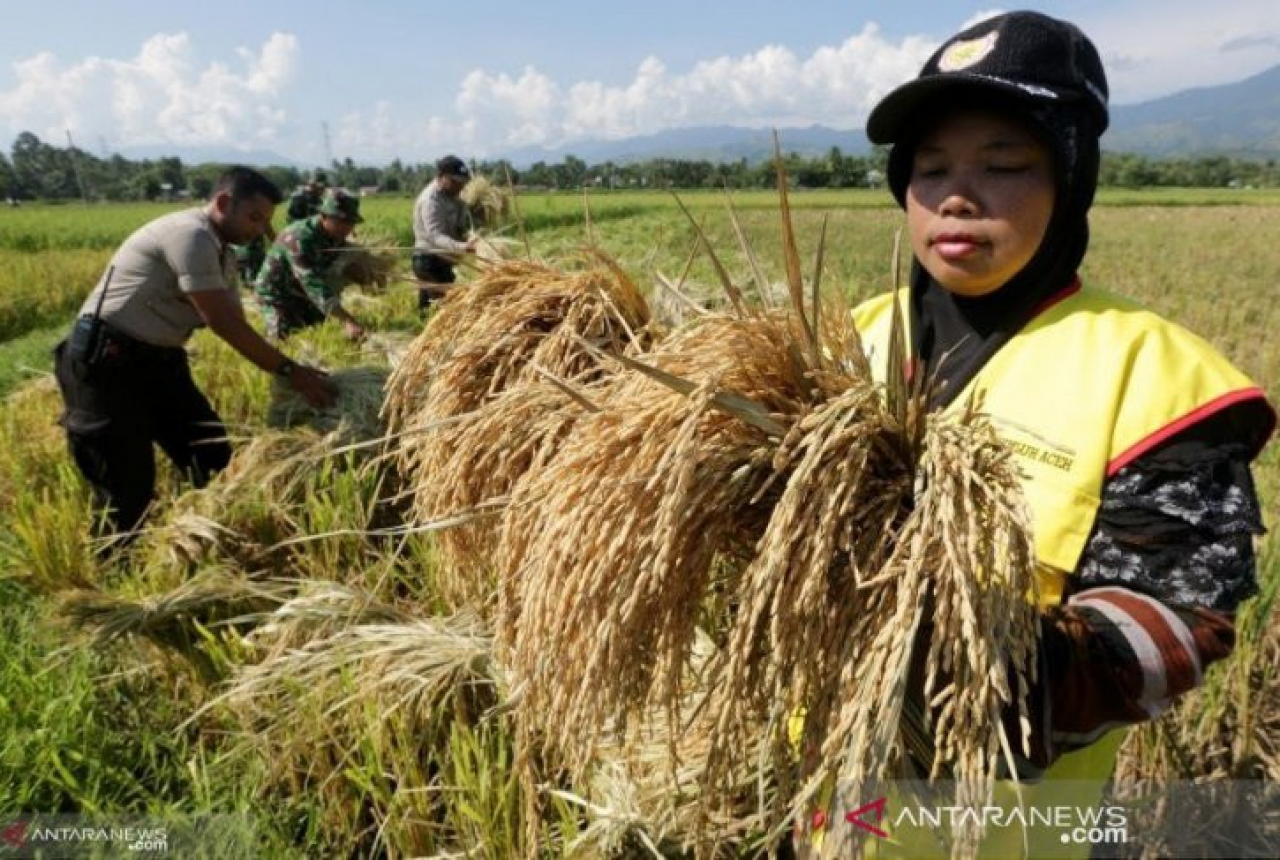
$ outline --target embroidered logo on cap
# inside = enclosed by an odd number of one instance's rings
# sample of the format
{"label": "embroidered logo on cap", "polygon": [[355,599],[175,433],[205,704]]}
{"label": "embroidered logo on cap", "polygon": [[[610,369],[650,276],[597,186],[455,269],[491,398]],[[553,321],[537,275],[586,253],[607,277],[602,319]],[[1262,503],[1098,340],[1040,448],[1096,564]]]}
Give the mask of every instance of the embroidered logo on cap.
{"label": "embroidered logo on cap", "polygon": [[956,72],[970,67],[980,62],[991,53],[996,44],[998,32],[994,30],[979,38],[955,42],[947,47],[943,52],[938,62],[938,69],[943,72]]}

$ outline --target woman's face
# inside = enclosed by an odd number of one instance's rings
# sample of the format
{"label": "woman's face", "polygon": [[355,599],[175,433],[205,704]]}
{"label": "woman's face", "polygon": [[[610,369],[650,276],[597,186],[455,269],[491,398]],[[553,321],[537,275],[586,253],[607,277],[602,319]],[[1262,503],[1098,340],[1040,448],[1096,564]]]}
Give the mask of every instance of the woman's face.
{"label": "woman's face", "polygon": [[916,148],[906,198],[909,229],[913,251],[927,271],[949,292],[975,298],[995,292],[1026,265],[1040,245],[1053,211],[1055,190],[1050,150],[1023,123],[999,113],[964,109],[945,118],[920,140]]}

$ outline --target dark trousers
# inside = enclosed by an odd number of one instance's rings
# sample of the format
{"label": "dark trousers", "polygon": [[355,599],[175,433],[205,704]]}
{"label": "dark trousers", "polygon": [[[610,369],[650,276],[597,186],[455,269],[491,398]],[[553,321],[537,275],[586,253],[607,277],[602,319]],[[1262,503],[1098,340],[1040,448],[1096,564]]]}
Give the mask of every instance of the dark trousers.
{"label": "dark trousers", "polygon": [[118,334],[111,336],[106,355],[92,367],[68,354],[65,341],[55,348],[55,374],[66,407],[60,421],[65,430],[72,459],[92,487],[98,507],[106,511],[109,525],[122,534],[135,531],[154,496],[156,470],[153,446],[158,444],[178,468],[197,486],[202,486],[229,462],[231,450],[222,421],[192,379],[185,349],[151,347]]}
{"label": "dark trousers", "polygon": [[[420,252],[415,252],[412,257],[412,264],[415,277],[420,281],[433,286],[419,286],[418,299],[418,306],[421,311],[427,309],[432,301],[442,297],[448,286],[456,281],[454,265],[448,258],[435,254]],[[431,289],[434,285],[439,285],[439,289]]]}

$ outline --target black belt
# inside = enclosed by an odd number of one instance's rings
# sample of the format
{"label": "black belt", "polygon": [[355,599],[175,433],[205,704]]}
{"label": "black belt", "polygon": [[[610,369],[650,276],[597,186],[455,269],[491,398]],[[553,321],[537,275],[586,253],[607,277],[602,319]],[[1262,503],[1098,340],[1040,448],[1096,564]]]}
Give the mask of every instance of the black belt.
{"label": "black belt", "polygon": [[151,344],[136,338],[104,322],[102,335],[106,342],[104,357],[118,357],[122,359],[144,359],[172,361],[184,359],[186,351],[181,347],[168,347]]}

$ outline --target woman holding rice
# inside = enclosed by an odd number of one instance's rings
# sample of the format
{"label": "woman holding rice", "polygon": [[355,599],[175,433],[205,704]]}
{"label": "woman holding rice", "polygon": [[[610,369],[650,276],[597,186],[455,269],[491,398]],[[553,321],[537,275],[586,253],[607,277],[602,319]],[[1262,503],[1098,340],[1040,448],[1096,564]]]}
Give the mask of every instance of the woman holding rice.
{"label": "woman holding rice", "polygon": [[[914,257],[910,285],[900,301],[913,353],[908,372],[934,379],[933,407],[955,409],[975,396],[1018,456],[1033,521],[1042,614],[1042,643],[1029,746],[1016,742],[1020,777],[1103,781],[1110,776],[1125,726],[1153,718],[1202,681],[1205,669],[1234,647],[1233,612],[1256,588],[1253,536],[1263,531],[1250,465],[1274,429],[1275,416],[1262,391],[1205,342],[1176,325],[1079,279],[1099,165],[1099,137],[1108,124],[1106,79],[1097,50],[1075,26],[1036,13],[1014,12],[978,23],[944,42],[915,79],[892,92],[871,112],[866,129],[873,143],[890,144],[889,186],[906,212]],[[883,295],[856,310],[858,326],[883,378],[894,299]]]}

